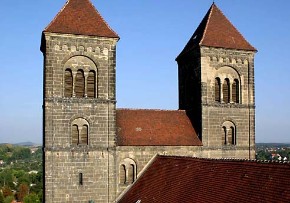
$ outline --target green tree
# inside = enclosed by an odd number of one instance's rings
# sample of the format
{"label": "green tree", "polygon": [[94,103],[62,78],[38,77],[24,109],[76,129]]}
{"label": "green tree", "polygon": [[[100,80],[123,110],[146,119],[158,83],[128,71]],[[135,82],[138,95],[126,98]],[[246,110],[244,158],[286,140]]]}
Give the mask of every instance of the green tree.
{"label": "green tree", "polygon": [[13,182],[14,180],[13,174],[13,170],[9,169],[6,169],[1,172],[0,173],[0,185],[3,186],[9,186],[11,188],[15,187],[14,186]]}
{"label": "green tree", "polygon": [[12,196],[8,196],[4,199],[4,203],[11,203],[14,199],[14,197]]}
{"label": "green tree", "polygon": [[20,160],[24,160],[32,158],[31,157],[31,152],[29,148],[21,147],[15,147],[15,149],[10,159],[10,161]]}
{"label": "green tree", "polygon": [[25,197],[24,198],[24,203],[40,203],[40,201],[37,195],[33,193],[30,194]]}
{"label": "green tree", "polygon": [[271,160],[271,153],[267,151],[261,150],[257,152],[256,159],[259,160]]}

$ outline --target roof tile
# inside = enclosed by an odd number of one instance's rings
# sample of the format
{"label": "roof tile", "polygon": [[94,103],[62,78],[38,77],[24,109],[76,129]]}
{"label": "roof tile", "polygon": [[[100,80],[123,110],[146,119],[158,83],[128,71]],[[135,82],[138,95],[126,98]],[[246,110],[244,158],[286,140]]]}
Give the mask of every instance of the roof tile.
{"label": "roof tile", "polygon": [[198,138],[196,133],[185,111],[175,110],[177,111],[157,110],[149,110],[117,109],[117,142],[119,146],[201,146],[202,144]]}
{"label": "roof tile", "polygon": [[64,7],[60,11],[50,24],[45,28],[44,32],[48,32],[66,34],[70,34],[83,35],[104,37],[115,38],[119,38],[117,34],[112,30],[92,4],[89,0],[68,0]]}
{"label": "roof tile", "polygon": [[245,202],[249,203],[264,202],[290,202],[290,164],[270,163],[259,163],[254,161],[240,160],[222,160],[204,159],[184,157],[175,157],[157,156],[153,162],[148,167],[139,177],[136,181],[119,200],[118,203],[136,203],[139,199],[143,203],[161,203],[165,202],[170,203],[183,202],[181,203],[204,202],[213,202],[217,203],[221,202]]}
{"label": "roof tile", "polygon": [[228,19],[224,15],[221,10],[217,7],[214,2],[196,30],[183,50],[179,56],[180,56],[192,49],[200,46],[204,46],[231,49],[253,51],[257,51],[242,35]]}

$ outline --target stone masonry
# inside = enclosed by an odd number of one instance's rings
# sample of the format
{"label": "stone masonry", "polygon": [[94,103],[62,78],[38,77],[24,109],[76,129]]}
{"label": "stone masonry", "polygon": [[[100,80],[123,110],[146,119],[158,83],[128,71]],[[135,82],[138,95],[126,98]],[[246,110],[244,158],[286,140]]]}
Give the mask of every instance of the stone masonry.
{"label": "stone masonry", "polygon": [[[43,40],[42,49],[44,56],[44,102],[43,106],[44,114],[44,135],[45,202],[62,202],[87,202],[90,200],[97,202],[112,202],[115,198],[115,149],[115,113],[116,109],[115,104],[115,63],[116,39],[112,39],[97,37],[78,36],[57,34],[44,33]],[[67,67],[84,68],[87,66],[95,66],[97,70],[97,98],[64,98],[64,72]],[[71,138],[72,121],[78,118],[84,118],[89,124],[89,138],[88,145],[72,145]],[[85,184],[79,184],[80,173]]]}

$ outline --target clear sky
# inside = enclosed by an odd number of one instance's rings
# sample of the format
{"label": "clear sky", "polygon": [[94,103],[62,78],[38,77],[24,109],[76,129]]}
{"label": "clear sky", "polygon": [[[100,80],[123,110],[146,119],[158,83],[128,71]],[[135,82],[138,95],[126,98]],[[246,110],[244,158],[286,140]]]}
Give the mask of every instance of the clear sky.
{"label": "clear sky", "polygon": [[[108,23],[121,37],[117,49],[117,106],[124,108],[141,108],[178,109],[177,74],[177,66],[175,58],[183,48],[212,4],[212,0],[124,0],[91,0]],[[67,0],[1,0],[0,25],[0,62],[0,142],[14,142],[30,141],[38,143],[42,143],[42,100],[43,56],[39,50],[42,31],[54,17]],[[290,142],[290,69],[289,65],[290,53],[290,0],[275,1],[271,0],[215,0],[216,4],[251,44],[258,49],[255,60],[256,98],[256,142]]]}

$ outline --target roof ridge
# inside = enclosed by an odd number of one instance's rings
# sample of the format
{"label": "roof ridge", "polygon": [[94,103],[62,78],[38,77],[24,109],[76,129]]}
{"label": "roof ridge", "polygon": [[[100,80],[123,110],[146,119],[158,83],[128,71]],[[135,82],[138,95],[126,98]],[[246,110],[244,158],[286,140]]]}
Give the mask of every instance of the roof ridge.
{"label": "roof ridge", "polygon": [[207,31],[209,20],[211,17],[213,9],[214,4],[215,5],[213,1],[212,7],[211,5],[209,16],[208,16],[205,28],[202,34],[202,38],[199,43],[199,47],[201,45],[204,39],[205,35],[205,34]]}
{"label": "roof ridge", "polygon": [[65,4],[53,19],[45,28],[44,31],[45,31],[54,23],[57,18],[63,11],[68,4],[70,0],[66,0],[66,3]]}
{"label": "roof ridge", "polygon": [[238,162],[255,163],[270,163],[284,165],[290,165],[290,161],[284,161],[266,160],[249,159],[235,158],[212,158],[200,157],[185,155],[186,156],[178,155],[170,155],[158,154],[158,157],[163,158],[169,158],[184,159],[182,158],[196,159],[210,161],[227,161]]}
{"label": "roof ridge", "polygon": [[114,38],[120,39],[118,35],[109,25],[91,1],[92,0],[67,0],[65,4],[53,19],[46,27],[43,32],[51,33],[68,34],[91,36],[103,37]]}
{"label": "roof ridge", "polygon": [[89,2],[99,15],[103,21],[112,32],[117,36],[119,35],[109,26],[109,25],[99,12],[91,1],[92,0],[88,0],[86,1],[90,1]]}
{"label": "roof ridge", "polygon": [[204,33],[202,40],[201,40],[199,45],[202,45],[203,40],[205,35],[205,33],[207,30],[209,20],[211,17],[212,12],[214,7],[220,12],[225,19],[229,21],[229,22],[235,30],[242,38],[244,40],[256,50],[254,51],[257,51],[256,48],[251,45],[242,34],[236,27],[229,18],[226,17],[226,16],[221,9],[219,9],[217,5],[214,2],[212,5],[211,12],[208,19],[206,27]]}

